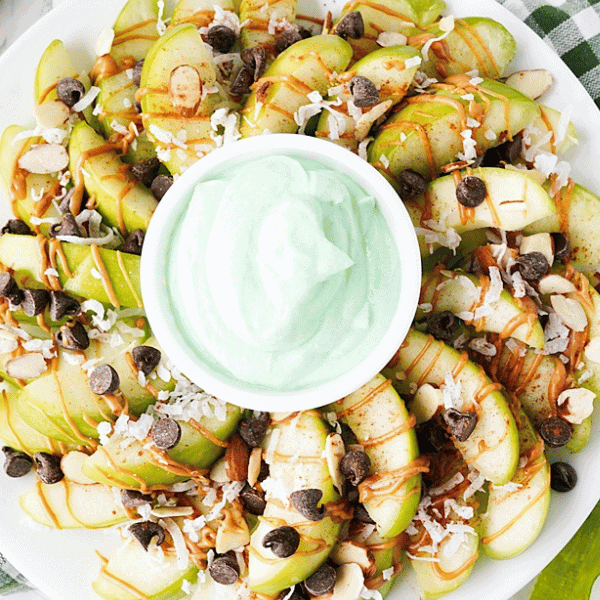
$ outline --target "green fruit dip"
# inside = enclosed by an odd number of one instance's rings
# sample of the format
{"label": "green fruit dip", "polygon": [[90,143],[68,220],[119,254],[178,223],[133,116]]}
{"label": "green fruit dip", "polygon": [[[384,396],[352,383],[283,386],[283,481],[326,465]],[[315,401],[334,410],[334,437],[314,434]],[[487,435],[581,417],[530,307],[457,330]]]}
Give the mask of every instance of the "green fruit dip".
{"label": "green fruit dip", "polygon": [[247,158],[234,170],[224,168],[196,184],[168,250],[168,283],[178,327],[218,377],[234,378],[242,389],[292,391],[323,383],[350,371],[373,350],[386,331],[397,308],[400,289],[400,259],[389,228],[374,199],[345,174],[327,168],[313,159],[275,155],[257,159]]}

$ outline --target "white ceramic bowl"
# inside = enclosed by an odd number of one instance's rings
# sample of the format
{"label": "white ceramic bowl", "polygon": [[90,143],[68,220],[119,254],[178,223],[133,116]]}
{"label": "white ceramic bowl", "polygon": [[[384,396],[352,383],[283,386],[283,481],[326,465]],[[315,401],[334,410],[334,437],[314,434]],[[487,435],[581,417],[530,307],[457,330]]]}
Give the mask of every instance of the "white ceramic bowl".
{"label": "white ceramic bowl", "polygon": [[[161,201],[153,217],[145,238],[141,264],[142,293],[148,318],[154,334],[168,356],[185,375],[207,392],[236,405],[262,411],[303,410],[325,405],[353,392],[379,372],[393,355],[404,338],[414,317],[420,289],[421,267],[417,238],[406,209],[391,185],[368,163],[346,149],[326,141],[300,135],[279,134],[259,136],[238,141],[214,151],[196,163],[178,178]],[[324,167],[347,174],[369,194],[375,198],[391,232],[401,259],[401,284],[398,302],[389,327],[374,349],[348,372],[316,386],[295,391],[259,391],[243,384],[234,377],[228,378],[211,367],[177,320],[168,282],[167,250],[184,214],[196,183],[209,179],[224,168],[235,169],[236,165],[252,159],[278,154],[318,160]]]}

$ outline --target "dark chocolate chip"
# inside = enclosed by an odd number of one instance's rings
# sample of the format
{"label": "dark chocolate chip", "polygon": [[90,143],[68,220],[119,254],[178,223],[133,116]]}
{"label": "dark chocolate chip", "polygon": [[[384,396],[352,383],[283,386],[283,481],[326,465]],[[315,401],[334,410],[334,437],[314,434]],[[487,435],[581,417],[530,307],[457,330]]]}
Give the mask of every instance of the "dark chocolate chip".
{"label": "dark chocolate chip", "polygon": [[82,99],[86,92],[83,84],[77,79],[70,77],[66,77],[59,80],[56,87],[56,92],[59,99],[60,100],[69,107],[73,106]]}
{"label": "dark chocolate chip", "polygon": [[131,167],[132,174],[144,185],[149,188],[157,175],[160,167],[160,161],[155,157],[154,157],[136,164]]}
{"label": "dark chocolate chip", "polygon": [[360,108],[364,108],[372,106],[379,102],[379,93],[374,83],[366,77],[362,76],[354,76],[349,83],[349,88],[354,105]]}
{"label": "dark chocolate chip", "polygon": [[531,252],[519,256],[516,261],[520,273],[523,278],[528,281],[539,281],[548,271],[550,267],[547,258],[540,252]]}
{"label": "dark chocolate chip", "polygon": [[300,26],[298,29],[302,39],[307,39],[313,36],[313,33],[307,28]]}
{"label": "dark chocolate chip", "polygon": [[151,184],[151,190],[155,198],[159,201],[161,200],[173,184],[173,177],[166,175],[159,175],[155,177]]}
{"label": "dark chocolate chip", "polygon": [[163,450],[169,450],[175,447],[179,442],[181,438],[181,427],[176,420],[168,417],[165,417],[158,420],[153,426],[151,430],[151,436],[154,443],[157,447]]}
{"label": "dark chocolate chip", "polygon": [[317,506],[323,496],[323,492],[318,489],[304,489],[295,491],[290,494],[290,501],[292,505],[302,516],[311,521],[320,521],[326,516],[326,510],[324,506],[319,507]]}
{"label": "dark chocolate chip", "polygon": [[132,358],[137,369],[145,375],[148,375],[159,365],[161,357],[161,352],[157,349],[151,346],[141,345],[133,349],[131,353]]}
{"label": "dark chocolate chip", "polygon": [[567,492],[572,490],[576,486],[578,478],[576,470],[570,464],[563,462],[556,462],[551,465],[551,482],[550,484],[552,489],[559,492]]}
{"label": "dark chocolate chip", "polygon": [[142,60],[137,61],[132,70],[132,78],[134,83],[139,87],[141,84],[141,79],[142,71],[144,63],[144,59],[140,59]]}
{"label": "dark chocolate chip", "polygon": [[144,232],[140,229],[136,229],[130,233],[126,238],[121,248],[122,252],[130,254],[134,254],[140,256],[142,252],[144,239]]}
{"label": "dark chocolate chip", "polygon": [[80,314],[81,308],[80,303],[74,298],[62,291],[58,290],[51,290],[49,293],[49,313],[52,320],[57,321],[68,315],[74,316]]}
{"label": "dark chocolate chip", "polygon": [[240,498],[248,512],[255,515],[262,515],[266,507],[266,501],[264,495],[257,490],[247,485],[246,485],[240,493]]}
{"label": "dark chocolate chip", "polygon": [[354,515],[354,519],[363,523],[370,524],[375,524],[375,521],[371,518],[363,504],[359,503],[355,508]]}
{"label": "dark chocolate chip", "polygon": [[424,192],[427,187],[427,181],[421,174],[411,169],[406,169],[400,173],[398,179],[400,188],[399,193],[402,200],[409,200],[415,198]]}
{"label": "dark chocolate chip", "polygon": [[239,434],[246,443],[252,448],[260,446],[270,425],[271,421],[269,413],[263,412],[258,415],[259,416],[243,420],[239,426]]}
{"label": "dark chocolate chip", "polygon": [[51,226],[49,232],[50,237],[65,236],[87,237],[86,232],[78,225],[74,216],[70,212],[66,212],[63,216],[60,222]]}
{"label": "dark chocolate chip", "polygon": [[61,459],[57,456],[43,452],[38,452],[33,455],[33,460],[36,465],[36,473],[38,477],[43,483],[52,484],[59,482],[63,479],[64,475],[60,466]]}
{"label": "dark chocolate chip", "polygon": [[274,555],[280,558],[286,558],[293,555],[299,546],[300,540],[300,536],[296,529],[290,526],[282,526],[269,531],[264,537],[262,543],[263,547],[270,549]]}
{"label": "dark chocolate chip", "polygon": [[118,388],[120,384],[120,378],[118,372],[110,365],[105,363],[96,366],[92,371],[89,378],[89,387],[94,394],[100,395],[113,394]]}
{"label": "dark chocolate chip", "polygon": [[206,34],[207,41],[213,49],[220,53],[228,53],[236,42],[237,36],[234,30],[224,25],[216,25],[209,28]]}
{"label": "dark chocolate chip", "polygon": [[459,203],[468,208],[474,208],[483,203],[487,194],[487,189],[485,183],[479,178],[475,176],[466,176],[460,180],[456,188],[456,197]]}
{"label": "dark chocolate chip", "polygon": [[235,77],[230,87],[231,94],[236,95],[241,95],[250,92],[250,87],[254,81],[253,69],[247,65],[242,65],[242,66]]}
{"label": "dark chocolate chip", "polygon": [[570,424],[566,421],[557,417],[551,417],[546,419],[540,424],[539,431],[541,437],[548,446],[555,448],[561,447],[567,444],[570,440],[572,436],[572,429]]}
{"label": "dark chocolate chip", "polygon": [[560,260],[567,258],[569,254],[570,248],[569,241],[565,235],[560,232],[552,232],[551,235],[553,241],[554,247],[554,255],[555,259]]}
{"label": "dark chocolate chip", "polygon": [[9,300],[14,305],[19,305],[22,301],[23,298],[22,293],[13,277],[7,272],[0,272],[0,296]]}
{"label": "dark chocolate chip", "polygon": [[357,39],[364,37],[364,21],[361,13],[357,11],[351,11],[344,16],[338,23],[335,28],[335,34],[336,34],[344,39],[348,38]]}
{"label": "dark chocolate chip", "polygon": [[258,80],[266,64],[267,58],[267,54],[265,48],[261,46],[255,46],[244,50],[240,53],[240,57],[244,64],[252,69],[253,73],[253,79],[254,81]]}
{"label": "dark chocolate chip", "polygon": [[258,481],[261,482],[268,478],[270,474],[270,470],[269,466],[265,461],[261,459],[261,462],[260,469],[258,477]]}
{"label": "dark chocolate chip", "polygon": [[421,453],[440,452],[455,448],[449,436],[443,421],[440,415],[435,415],[433,418],[416,426],[415,430],[419,447]]}
{"label": "dark chocolate chip", "polygon": [[286,589],[281,592],[281,597],[290,600],[309,600],[308,596],[302,587],[296,586],[292,591],[290,587]]}
{"label": "dark chocolate chip", "polygon": [[30,228],[25,222],[19,219],[12,219],[8,220],[1,230],[1,234],[6,234],[4,233],[19,235],[34,235],[33,231]]}
{"label": "dark chocolate chip", "polygon": [[295,28],[289,28],[276,35],[275,42],[276,51],[278,54],[282,52],[291,46],[295,43],[303,39],[303,38],[299,30]]}
{"label": "dark chocolate chip", "polygon": [[135,508],[139,506],[143,505],[152,501],[152,497],[150,495],[146,495],[137,490],[126,490],[122,490],[120,495],[122,504],[126,508]]}
{"label": "dark chocolate chip", "polygon": [[32,317],[42,313],[45,309],[49,302],[49,294],[45,289],[23,288],[23,299],[21,303],[21,308],[26,315]]}
{"label": "dark chocolate chip", "polygon": [[336,570],[331,565],[324,563],[311,575],[304,581],[304,586],[307,592],[313,596],[322,596],[332,591],[336,582]]}
{"label": "dark chocolate chip", "polygon": [[84,350],[88,348],[90,343],[88,335],[83,325],[78,321],[73,321],[63,325],[56,334],[56,340],[59,346],[69,350]]}
{"label": "dark chocolate chip", "polygon": [[141,545],[147,551],[153,539],[156,538],[156,545],[161,545],[165,540],[165,532],[162,526],[157,523],[150,521],[142,521],[129,525],[128,530],[133,538],[137,540]]}
{"label": "dark chocolate chip", "polygon": [[504,158],[508,163],[513,164],[517,161],[521,153],[522,147],[522,136],[517,135],[510,141],[508,141],[503,144],[502,153]]}
{"label": "dark chocolate chip", "polygon": [[6,446],[1,449],[5,455],[4,469],[7,475],[14,478],[22,477],[29,473],[33,464],[33,460],[29,455]]}
{"label": "dark chocolate chip", "polygon": [[240,568],[236,558],[233,554],[228,553],[215,559],[211,564],[208,569],[210,575],[215,582],[222,585],[231,585],[237,582],[240,574]]}
{"label": "dark chocolate chip", "polygon": [[367,454],[359,450],[352,450],[345,455],[340,462],[340,472],[353,486],[357,486],[368,476],[371,466],[371,462]]}
{"label": "dark chocolate chip", "polygon": [[449,343],[454,339],[457,323],[455,315],[449,311],[443,311],[435,315],[434,315],[427,321],[426,328],[427,333],[431,334],[436,339]]}
{"label": "dark chocolate chip", "polygon": [[458,441],[463,442],[467,440],[472,433],[476,426],[478,421],[477,414],[474,412],[462,412],[454,408],[449,408],[443,414],[443,418],[448,427],[450,432]]}
{"label": "dark chocolate chip", "polygon": [[359,442],[357,437],[350,427],[350,426],[343,422],[339,422],[341,429],[341,436],[344,443],[344,447],[348,447],[353,445],[357,445]]}

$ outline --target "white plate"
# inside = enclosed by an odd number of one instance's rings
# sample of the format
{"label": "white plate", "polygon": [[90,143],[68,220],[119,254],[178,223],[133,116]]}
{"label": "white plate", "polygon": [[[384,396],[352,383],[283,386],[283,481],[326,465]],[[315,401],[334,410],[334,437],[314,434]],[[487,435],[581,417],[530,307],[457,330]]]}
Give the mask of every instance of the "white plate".
{"label": "white plate", "polygon": [[[53,600],[77,600],[97,598],[89,584],[96,576],[99,562],[95,553],[97,549],[106,555],[118,542],[116,531],[54,531],[32,523],[19,509],[17,497],[33,484],[33,475],[11,482],[0,473],[0,551],[37,586]],[[584,451],[568,459],[578,472],[581,483],[569,494],[553,494],[549,516],[541,536],[532,547],[516,558],[502,562],[480,558],[468,583],[446,598],[452,600],[479,598],[486,600],[506,600],[528,582],[553,558],[585,520],[600,496],[600,419],[595,419],[591,441]],[[11,123],[32,124],[33,94],[33,78],[40,55],[53,38],[62,38],[79,68],[89,67],[92,63],[95,38],[100,28],[112,25],[124,0],[66,0],[63,4],[46,16],[18,40],[0,59],[0,79],[4,84],[0,99],[0,132]],[[549,69],[557,79],[554,88],[543,101],[559,110],[573,105],[572,119],[579,133],[580,145],[572,161],[574,180],[594,190],[600,190],[596,167],[600,153],[600,113],[578,81],[563,63],[530,29],[492,0],[448,0],[456,16],[479,15],[492,17],[503,23],[516,38],[518,45],[518,57],[511,69],[542,67]],[[300,0],[299,13],[322,16],[328,6],[336,16],[345,0]],[[411,582],[402,581],[389,595],[390,600],[418,597]]]}

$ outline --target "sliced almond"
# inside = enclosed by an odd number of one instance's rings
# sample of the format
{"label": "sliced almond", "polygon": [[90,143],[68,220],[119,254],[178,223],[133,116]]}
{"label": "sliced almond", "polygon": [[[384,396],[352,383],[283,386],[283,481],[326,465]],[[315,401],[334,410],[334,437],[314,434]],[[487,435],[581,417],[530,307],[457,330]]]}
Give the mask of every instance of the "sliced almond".
{"label": "sliced almond", "polygon": [[438,411],[443,405],[443,394],[441,390],[432,386],[431,384],[425,383],[418,388],[416,392],[413,400],[410,405],[410,409],[417,419],[417,425],[430,420]]}
{"label": "sliced almond", "polygon": [[590,361],[595,363],[600,364],[600,336],[596,336],[598,337],[591,338],[584,350],[584,354],[586,358]]}
{"label": "sliced almond", "polygon": [[234,517],[230,519],[225,518],[220,524],[216,534],[215,545],[215,549],[218,554],[224,554],[232,550],[246,546],[250,543],[250,535],[248,526],[244,518],[236,518],[236,514],[232,513]]}
{"label": "sliced almond", "polygon": [[407,45],[408,39],[405,35],[397,32],[391,31],[383,31],[378,35],[377,42],[378,45],[384,47],[403,45]]}
{"label": "sliced almond", "polygon": [[374,105],[369,111],[365,113],[358,119],[354,132],[355,139],[360,142],[366,138],[372,126],[379,118],[383,116],[392,105],[392,100],[387,100]]}
{"label": "sliced almond", "polygon": [[217,483],[227,483],[231,481],[227,473],[227,463],[224,457],[220,457],[213,465],[210,472],[210,479]]}
{"label": "sliced almond", "polygon": [[60,100],[55,100],[53,101],[45,102],[36,106],[34,111],[37,124],[44,128],[52,129],[61,127],[69,119],[70,113],[69,107]]}
{"label": "sliced almond", "polygon": [[262,457],[262,448],[254,448],[250,454],[248,465],[248,475],[247,480],[249,485],[253,487],[258,480],[260,474]]}
{"label": "sliced almond", "polygon": [[95,47],[95,54],[99,57],[108,54],[111,50],[114,39],[115,34],[114,30],[110,27],[105,27],[100,31],[96,40]]}
{"label": "sliced almond", "polygon": [[193,507],[189,506],[161,506],[150,509],[150,514],[158,518],[177,517],[187,516],[192,515],[194,511]]}
{"label": "sliced almond", "polygon": [[231,481],[246,481],[248,477],[248,470],[250,450],[248,444],[243,440],[239,434],[234,434],[229,441],[225,455],[226,467],[227,475]]}
{"label": "sliced almond", "polygon": [[571,388],[563,391],[558,397],[557,404],[560,408],[561,417],[574,424],[580,424],[588,417],[592,414],[593,408],[593,404],[596,394],[588,389],[582,388]]}
{"label": "sliced almond", "polygon": [[190,117],[194,115],[200,103],[202,95],[202,84],[200,76],[196,68],[189,65],[180,65],[171,71],[168,85],[169,97],[175,109],[184,117]]}
{"label": "sliced almond", "polygon": [[574,330],[575,331],[583,331],[587,325],[587,318],[583,308],[577,300],[560,295],[552,295],[550,299],[552,306],[565,325]]}
{"label": "sliced almond", "polygon": [[340,463],[345,454],[345,447],[341,435],[336,433],[333,433],[328,435],[326,442],[326,448],[325,450],[327,463],[334,487],[337,489],[340,494],[343,492],[343,487],[344,479],[340,471]]}
{"label": "sliced almond", "polygon": [[361,568],[356,564],[350,563],[339,566],[336,571],[336,582],[333,590],[328,600],[356,600],[361,597],[361,593],[364,585],[364,577]]}
{"label": "sliced almond", "polygon": [[544,255],[551,267],[554,260],[553,245],[551,235],[548,233],[541,233],[528,236],[523,236],[519,249],[521,255],[533,252],[539,252]]}
{"label": "sliced almond", "polygon": [[541,96],[550,89],[554,81],[552,74],[548,71],[544,69],[536,69],[534,70],[525,70],[516,72],[510,75],[506,80],[506,85],[535,100]]}
{"label": "sliced almond", "polygon": [[542,294],[564,294],[574,292],[576,291],[576,287],[572,282],[561,276],[556,274],[550,274],[540,279],[539,284],[539,292]]}
{"label": "sliced almond", "polygon": [[6,362],[5,369],[8,376],[15,379],[28,380],[38,377],[47,370],[47,364],[41,353],[27,353],[12,359]]}
{"label": "sliced almond", "polygon": [[346,539],[337,543],[330,554],[330,558],[335,564],[339,565],[353,563],[359,565],[365,577],[368,578],[373,576],[376,570],[375,560],[372,552],[363,546],[352,540]]}
{"label": "sliced almond", "polygon": [[42,144],[34,147],[19,158],[18,163],[19,167],[32,173],[41,174],[49,174],[61,171],[67,167],[69,163],[69,157],[65,148],[59,144]]}
{"label": "sliced almond", "polygon": [[77,451],[73,451],[66,454],[61,458],[60,465],[62,471],[66,479],[75,483],[85,485],[97,484],[97,482],[84,475],[82,471],[82,466],[88,456],[87,454]]}

